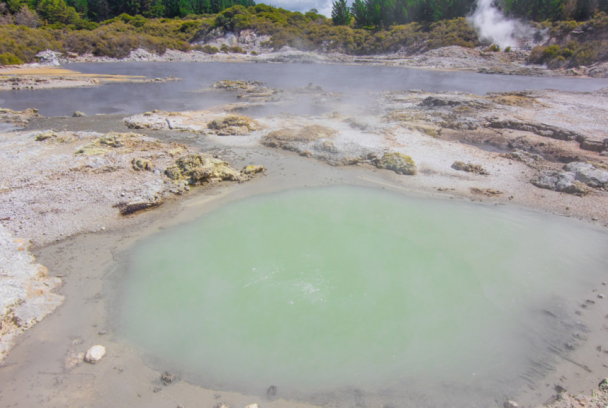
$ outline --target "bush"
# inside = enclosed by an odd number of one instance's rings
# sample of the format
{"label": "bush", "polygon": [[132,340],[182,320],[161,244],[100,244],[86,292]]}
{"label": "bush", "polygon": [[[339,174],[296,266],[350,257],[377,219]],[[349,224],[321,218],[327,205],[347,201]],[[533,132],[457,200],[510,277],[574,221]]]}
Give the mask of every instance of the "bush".
{"label": "bush", "polygon": [[18,57],[11,53],[2,53],[4,54],[0,54],[0,65],[4,66],[7,65],[19,65],[23,63]]}
{"label": "bush", "polygon": [[203,52],[207,54],[216,54],[220,52],[220,50],[216,47],[211,46],[207,44],[203,46],[198,45],[193,48],[195,50]]}
{"label": "bush", "polygon": [[228,48],[228,52],[233,53],[246,54],[247,52],[243,50],[240,46],[233,46]]}

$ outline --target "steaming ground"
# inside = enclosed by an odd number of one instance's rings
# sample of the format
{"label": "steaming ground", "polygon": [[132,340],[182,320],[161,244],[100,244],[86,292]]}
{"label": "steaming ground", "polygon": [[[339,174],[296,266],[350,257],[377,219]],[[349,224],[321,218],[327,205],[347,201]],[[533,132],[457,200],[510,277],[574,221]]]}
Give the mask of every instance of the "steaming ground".
{"label": "steaming ground", "polygon": [[532,47],[536,45],[544,43],[547,39],[546,34],[534,28],[527,23],[516,19],[506,17],[496,6],[494,0],[477,0],[477,4],[475,10],[469,18],[471,25],[476,29],[481,40],[484,40],[500,46],[503,50],[510,46],[513,49],[519,48],[523,46]]}

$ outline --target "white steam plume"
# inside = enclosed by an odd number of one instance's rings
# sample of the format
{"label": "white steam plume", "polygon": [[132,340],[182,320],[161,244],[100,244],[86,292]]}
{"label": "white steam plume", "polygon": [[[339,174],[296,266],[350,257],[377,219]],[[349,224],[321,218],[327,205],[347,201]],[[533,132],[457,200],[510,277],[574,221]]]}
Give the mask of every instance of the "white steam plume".
{"label": "white steam plume", "polygon": [[507,18],[494,4],[494,0],[477,0],[477,7],[474,13],[468,18],[470,22],[477,31],[479,36],[482,41],[489,41],[499,46],[503,49],[507,47],[517,48],[524,41],[532,41],[536,31],[534,28],[518,20]]}

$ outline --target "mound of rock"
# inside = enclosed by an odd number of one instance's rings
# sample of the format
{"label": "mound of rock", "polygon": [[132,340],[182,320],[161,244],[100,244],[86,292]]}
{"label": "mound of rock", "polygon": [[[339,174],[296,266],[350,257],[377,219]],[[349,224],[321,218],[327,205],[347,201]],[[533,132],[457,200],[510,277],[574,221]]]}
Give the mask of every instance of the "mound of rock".
{"label": "mound of rock", "polygon": [[564,165],[563,169],[568,172],[574,173],[576,180],[580,181],[593,188],[604,189],[608,189],[608,172],[606,168],[602,169],[599,169],[594,165],[590,163],[575,162]]}
{"label": "mound of rock", "polygon": [[182,180],[191,185],[200,185],[212,182],[225,181],[244,181],[249,180],[252,176],[265,170],[262,166],[248,166],[241,171],[239,171],[229,166],[227,162],[217,158],[200,154],[192,154],[181,158],[173,166],[166,168],[165,173],[171,180],[178,181]]}
{"label": "mound of rock", "polygon": [[15,111],[10,109],[0,108],[0,123],[5,123],[12,124],[17,126],[22,127],[26,126],[29,122],[29,120],[35,117],[39,117],[38,109],[27,109],[23,111]]}
{"label": "mound of rock", "polygon": [[246,135],[252,131],[260,129],[259,123],[249,117],[236,115],[231,115],[221,119],[216,119],[208,123],[207,128],[213,130],[220,136],[225,136]]}
{"label": "mound of rock", "polygon": [[313,125],[304,127],[298,130],[290,129],[283,129],[271,132],[262,138],[261,142],[264,146],[300,152],[305,150],[303,145],[323,139],[330,139],[335,135],[336,131],[332,129],[319,125]]}
{"label": "mound of rock", "polygon": [[608,171],[598,168],[592,164],[580,162],[566,164],[562,169],[565,171],[545,173],[531,181],[534,185],[540,188],[582,196],[591,192],[590,188],[601,189],[608,190]]}

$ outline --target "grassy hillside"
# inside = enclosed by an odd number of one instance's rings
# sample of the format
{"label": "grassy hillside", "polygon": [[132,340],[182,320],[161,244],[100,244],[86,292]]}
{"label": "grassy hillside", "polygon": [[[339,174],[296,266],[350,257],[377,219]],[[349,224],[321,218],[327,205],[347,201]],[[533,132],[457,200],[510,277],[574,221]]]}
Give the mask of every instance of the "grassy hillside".
{"label": "grassy hillside", "polygon": [[[197,41],[215,30],[237,33],[245,29],[255,30],[258,34],[272,36],[267,46],[275,50],[287,45],[300,50],[312,50],[326,52],[336,51],[354,55],[374,55],[402,50],[410,53],[453,45],[472,47],[480,45],[479,37],[463,17],[424,24],[414,23],[403,25],[394,25],[386,29],[372,29],[356,28],[354,23],[349,26],[333,24],[332,20],[313,12],[302,14],[260,4],[246,8],[242,6],[235,6],[215,15],[190,15],[182,18],[166,19],[135,17],[124,14],[99,24],[89,25],[48,25],[36,28],[11,24],[0,25],[0,64],[11,64],[34,61],[37,52],[48,49],[64,52],[121,58],[127,56],[131,50],[142,48],[161,54],[167,49],[187,51],[193,48],[212,53],[219,50],[197,45]],[[553,66],[577,66],[608,60],[608,15],[599,12],[594,19],[586,22],[554,22],[536,23],[546,29],[556,41],[556,46],[535,49],[531,57],[531,63],[547,63]],[[223,52],[239,52],[238,47]]]}

